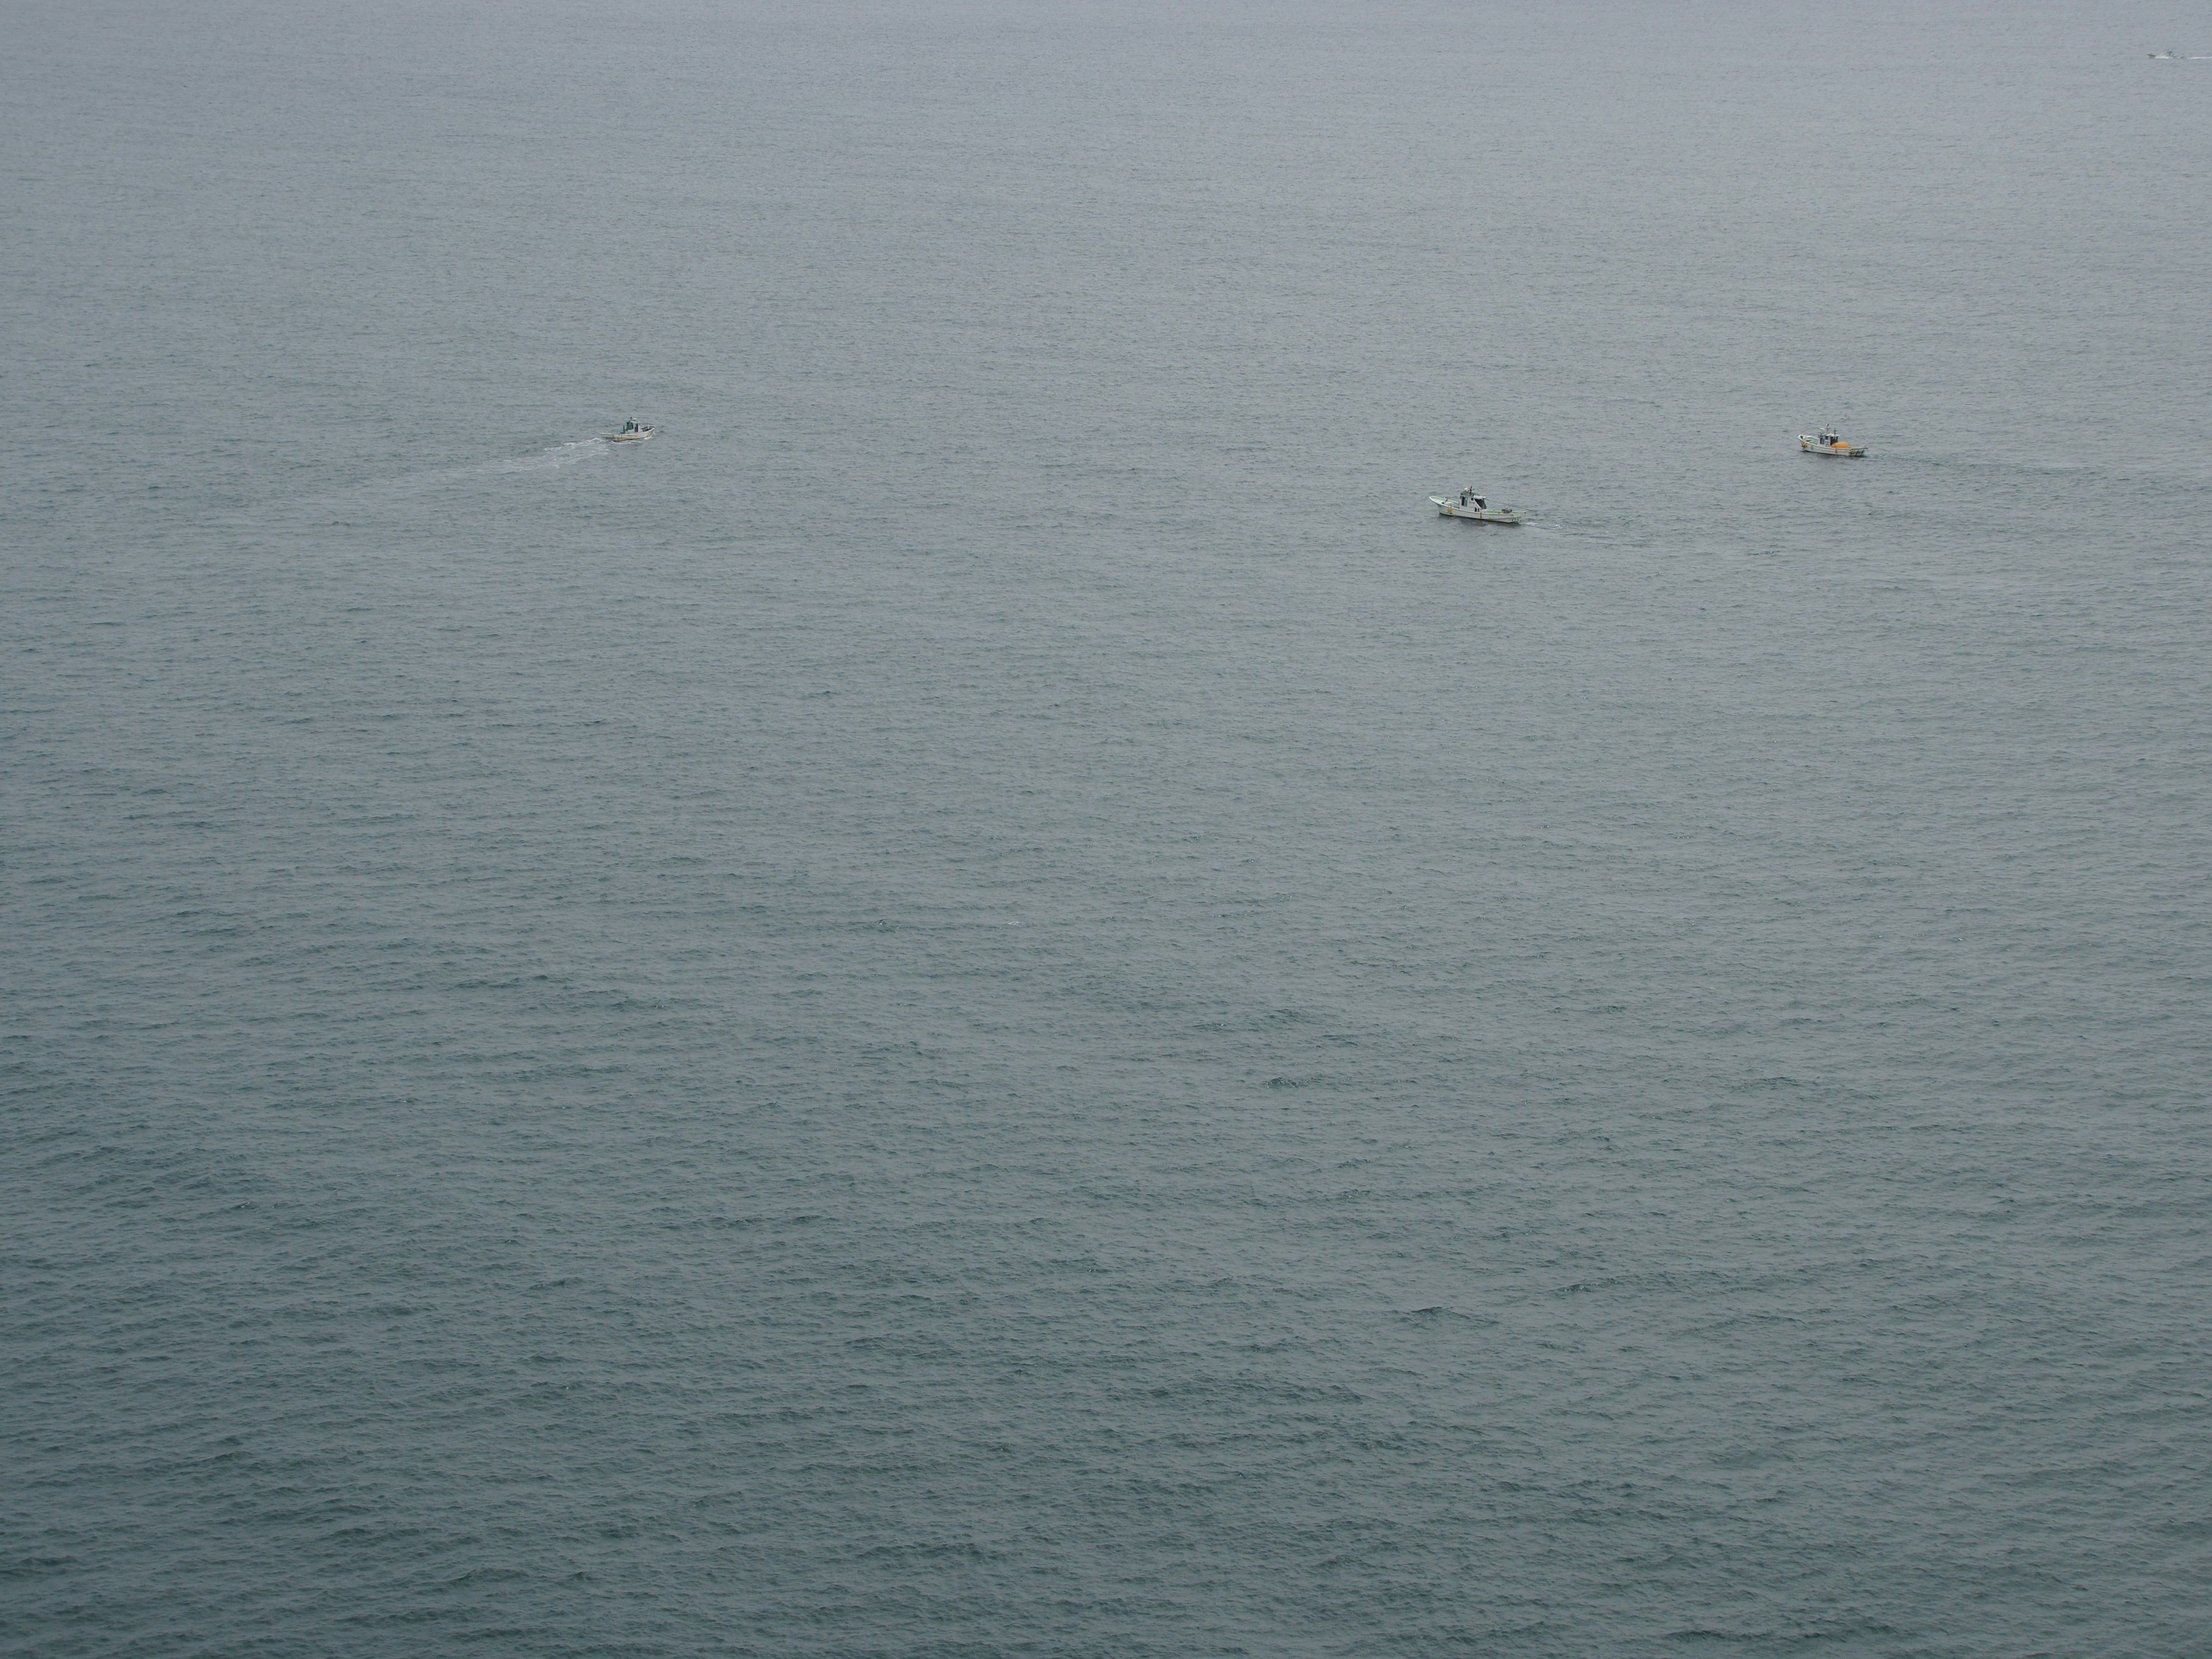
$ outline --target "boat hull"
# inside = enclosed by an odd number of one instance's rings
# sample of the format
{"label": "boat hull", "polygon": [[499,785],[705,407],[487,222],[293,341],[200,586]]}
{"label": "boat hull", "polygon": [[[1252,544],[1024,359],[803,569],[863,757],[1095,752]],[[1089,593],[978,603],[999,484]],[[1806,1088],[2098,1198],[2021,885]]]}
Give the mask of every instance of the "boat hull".
{"label": "boat hull", "polygon": [[1518,526],[1524,522],[1525,515],[1520,509],[1504,507],[1478,507],[1464,506],[1449,498],[1429,497],[1438,510],[1439,515],[1462,520],[1505,526]]}
{"label": "boat hull", "polygon": [[1863,458],[1866,453],[1864,447],[1844,443],[1826,445],[1810,438],[1800,437],[1801,451],[1805,453],[1840,458]]}
{"label": "boat hull", "polygon": [[642,442],[655,435],[654,429],[648,428],[640,432],[605,434],[605,441],[612,443]]}

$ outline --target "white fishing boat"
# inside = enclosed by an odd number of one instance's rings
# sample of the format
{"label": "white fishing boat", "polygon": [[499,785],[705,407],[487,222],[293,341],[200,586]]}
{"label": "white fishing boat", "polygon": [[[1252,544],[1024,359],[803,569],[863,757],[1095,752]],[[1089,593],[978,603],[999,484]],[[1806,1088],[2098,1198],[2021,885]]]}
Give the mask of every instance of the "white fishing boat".
{"label": "white fishing boat", "polygon": [[644,441],[655,434],[656,428],[641,423],[634,419],[626,423],[622,431],[604,434],[605,440],[611,443]]}
{"label": "white fishing boat", "polygon": [[1526,513],[1515,507],[1492,506],[1470,488],[1457,493],[1455,496],[1431,495],[1429,499],[1442,516],[1490,524],[1516,526],[1524,523]]}
{"label": "white fishing boat", "polygon": [[1867,453],[1863,447],[1851,443],[1832,430],[1823,430],[1816,435],[1801,434],[1798,441],[1803,453],[1848,458],[1863,457]]}

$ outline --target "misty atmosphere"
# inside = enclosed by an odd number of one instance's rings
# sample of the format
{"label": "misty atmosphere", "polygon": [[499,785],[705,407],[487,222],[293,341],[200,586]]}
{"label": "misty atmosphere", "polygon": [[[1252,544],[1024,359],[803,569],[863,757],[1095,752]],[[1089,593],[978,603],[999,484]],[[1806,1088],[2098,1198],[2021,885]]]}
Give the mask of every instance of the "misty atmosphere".
{"label": "misty atmosphere", "polygon": [[2201,1656],[2212,1624],[2212,6],[1012,0],[491,0],[462,5],[0,0],[0,381],[13,423],[0,514],[0,1656]]}

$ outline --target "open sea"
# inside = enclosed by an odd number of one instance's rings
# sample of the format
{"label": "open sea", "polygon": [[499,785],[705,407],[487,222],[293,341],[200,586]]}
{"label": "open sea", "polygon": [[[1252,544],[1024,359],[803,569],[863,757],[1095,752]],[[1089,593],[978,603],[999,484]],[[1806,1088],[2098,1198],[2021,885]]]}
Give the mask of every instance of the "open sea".
{"label": "open sea", "polygon": [[[128,1656],[2205,1656],[2212,1643],[2212,12],[2205,0],[1506,4],[1392,0],[0,1],[0,1655]],[[1447,522],[1424,498],[1469,485],[1532,514],[1520,530]],[[1847,463],[1797,451],[1825,423],[1869,450]]]}

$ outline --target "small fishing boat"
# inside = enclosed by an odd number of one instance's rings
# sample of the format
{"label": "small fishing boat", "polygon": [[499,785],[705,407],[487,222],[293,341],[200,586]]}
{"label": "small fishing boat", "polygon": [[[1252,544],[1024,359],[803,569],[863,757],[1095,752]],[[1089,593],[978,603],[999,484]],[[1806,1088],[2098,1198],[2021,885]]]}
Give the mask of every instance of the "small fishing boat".
{"label": "small fishing boat", "polygon": [[1801,434],[1798,441],[1802,453],[1850,458],[1863,457],[1867,451],[1862,447],[1852,444],[1832,430],[1823,430],[1815,436]]}
{"label": "small fishing boat", "polygon": [[649,439],[655,434],[656,428],[641,423],[634,419],[627,422],[620,432],[604,434],[605,441],[613,443],[642,441]]}
{"label": "small fishing boat", "polygon": [[1428,498],[1442,516],[1490,524],[1516,526],[1524,523],[1526,515],[1523,510],[1516,507],[1493,507],[1470,488],[1459,492],[1455,496],[1432,495]]}

